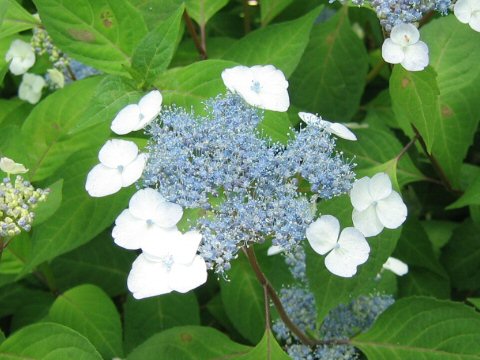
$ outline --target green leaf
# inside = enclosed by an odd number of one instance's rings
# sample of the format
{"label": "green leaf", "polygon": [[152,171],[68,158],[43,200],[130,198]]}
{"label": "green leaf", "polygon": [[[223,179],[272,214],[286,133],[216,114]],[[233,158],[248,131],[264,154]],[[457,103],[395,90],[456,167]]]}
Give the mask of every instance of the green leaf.
{"label": "green leaf", "polygon": [[[262,29],[257,30],[251,33],[239,40],[224,54],[223,58],[229,60],[235,61],[248,66],[262,64],[272,64],[283,71],[288,78],[299,64],[302,55],[309,41],[309,36],[313,23],[323,7],[318,7],[302,17],[295,20],[279,24],[275,24]],[[280,40],[278,34],[282,34]]]}
{"label": "green leaf", "polygon": [[[400,234],[399,230],[389,230],[385,229],[380,235],[373,237],[367,238],[371,249],[369,258],[367,262],[359,266],[357,274],[350,278],[344,278],[334,275],[327,270],[324,264],[324,257],[313,251],[309,245],[306,246],[307,277],[310,284],[310,288],[314,295],[316,304],[318,320],[321,321],[329,311],[341,303],[346,304],[354,297],[371,293],[376,287],[375,278],[380,271],[387,258],[391,255],[395,247]],[[353,208],[350,204],[348,196],[343,196],[320,203],[319,211],[322,215],[331,214],[338,218],[342,227],[352,226],[351,216]]]}
{"label": "green leaf", "polygon": [[475,306],[476,308],[480,310],[480,298],[467,298],[468,302],[469,302]]}
{"label": "green leaf", "polygon": [[471,205],[480,205],[480,175],[475,178],[472,184],[470,184],[463,195],[457,200],[446,208],[449,209],[455,209]]}
{"label": "green leaf", "polygon": [[284,112],[279,112],[265,110],[264,114],[264,118],[262,122],[258,125],[258,128],[262,134],[276,142],[280,142],[285,144],[292,137],[288,135],[292,133],[292,126],[289,119],[288,115]]}
{"label": "green leaf", "polygon": [[94,93],[95,89],[99,82],[99,78],[89,78],[74,83],[52,94],[46,98],[34,108],[24,123],[16,141],[10,150],[13,154],[15,160],[22,163],[31,170],[26,174],[32,182],[42,180],[50,176],[64,164],[72,153],[100,144],[107,138],[107,131],[99,132],[94,136],[90,133],[84,133],[73,136],[67,136],[68,132],[83,121],[82,115]]}
{"label": "green leaf", "polygon": [[459,223],[450,221],[432,220],[421,221],[422,225],[427,234],[430,241],[433,247],[436,258],[438,259],[440,254],[441,248],[446,245],[449,241],[452,235],[455,228],[459,226]]}
{"label": "green leaf", "polygon": [[381,359],[390,360],[416,359],[435,360],[467,359],[471,360],[480,359],[480,315],[471,308],[459,303],[444,301],[424,297],[400,299],[382,314],[369,331],[354,338],[351,342],[363,352],[369,360],[377,360]]}
{"label": "green leaf", "polygon": [[186,360],[209,360],[227,358],[234,358],[249,351],[252,348],[233,342],[224,334],[213,328],[196,326],[185,326],[172,328],[155,335],[150,338],[134,350],[127,358],[127,360],[156,360],[160,358]]}
{"label": "green leaf", "polygon": [[129,75],[122,66],[128,66],[134,49],[147,32],[145,21],[139,11],[126,0],[78,0],[74,1],[52,0],[34,0],[46,29],[56,45],[72,57],[88,65],[107,73]]}
{"label": "green leaf", "polygon": [[123,357],[122,340],[122,332],[119,313],[118,315],[115,305],[104,291],[93,285],[88,284],[76,287],[60,295],[55,301],[49,311],[49,320],[53,322],[59,323],[77,331],[88,339],[96,348],[101,355],[105,358]]}
{"label": "green leaf", "polygon": [[221,73],[224,69],[238,65],[232,62],[221,60],[206,60],[184,67],[171,69],[164,73],[162,77],[158,79],[155,85],[162,92],[164,104],[173,104],[184,107],[188,109],[193,106],[196,111],[202,111],[204,107],[202,102],[208,98],[225,92],[226,88],[221,77]]}
{"label": "green leaf", "polygon": [[184,294],[172,293],[146,299],[138,300],[129,295],[124,306],[124,324],[125,350],[128,352],[156,333],[176,326],[191,325],[200,325],[200,321],[199,306],[195,294],[192,292]]}
{"label": "green leaf", "polygon": [[408,154],[404,154],[398,162],[396,159],[402,150],[403,146],[388,128],[377,128],[372,126],[365,129],[359,129],[353,130],[359,141],[348,141],[338,140],[337,147],[343,151],[345,155],[351,158],[357,163],[356,172],[371,176],[374,173],[378,172],[378,168],[392,160],[396,161],[392,164],[396,167],[396,174],[400,187],[412,182],[424,180],[425,178],[413,163]]}
{"label": "green leaf", "polygon": [[153,30],[155,28],[173,14],[184,2],[184,0],[128,0],[142,15],[147,26],[149,31]]}
{"label": "green leaf", "polygon": [[424,140],[428,151],[431,152],[440,118],[439,107],[439,91],[437,85],[435,72],[429,67],[422,71],[416,72],[409,72],[399,65],[395,65],[390,80],[390,93],[392,102],[393,110],[396,116],[398,124],[407,135],[412,136],[414,133],[412,125],[416,128]]}
{"label": "green leaf", "polygon": [[272,360],[287,360],[291,359],[282,349],[277,342],[270,329],[267,329],[261,341],[250,351],[246,354],[235,358],[237,360],[255,360],[259,359]]}
{"label": "green leaf", "polygon": [[450,298],[450,283],[447,273],[434,254],[432,245],[427,236],[420,223],[412,218],[407,221],[403,226],[402,234],[398,242],[394,256],[397,257],[408,264],[409,268],[408,274],[398,278],[400,296],[425,295],[434,296],[438,298]]}
{"label": "green leaf", "polygon": [[144,93],[135,87],[132,81],[120,76],[108,75],[103,77],[95,90],[93,95],[87,107],[81,116],[83,120],[69,131],[69,135],[75,134],[85,129],[102,123],[110,125],[117,113],[124,107],[129,104],[136,103]]}
{"label": "green leaf", "polygon": [[16,359],[43,360],[41,359],[56,360],[72,359],[79,360],[101,360],[102,358],[90,342],[84,337],[77,332],[62,325],[53,323],[39,323],[23,328],[5,340],[0,346],[0,358],[3,360]]}
{"label": "green leaf", "polygon": [[186,5],[188,13],[200,26],[205,26],[211,17],[215,14],[228,3],[228,0],[186,0]]}
{"label": "green leaf", "polygon": [[232,323],[242,336],[254,344],[258,343],[263,335],[263,330],[265,326],[265,318],[264,295],[262,288],[245,256],[241,253],[238,259],[232,262],[232,268],[227,274],[229,281],[220,281],[221,295],[225,310]]}
{"label": "green leaf", "polygon": [[30,271],[39,264],[76,248],[88,242],[111,224],[123,209],[127,207],[128,200],[135,189],[125,189],[113,196],[101,198],[91,198],[84,189],[87,173],[97,162],[98,148],[78,152],[69,158],[68,164],[59,170],[65,180],[63,191],[63,202],[54,216],[39,226],[33,229],[32,238],[32,255],[28,260],[24,273]]}
{"label": "green leaf", "polygon": [[480,80],[480,69],[477,65],[480,57],[480,33],[474,31],[468,26],[459,22],[454,15],[435,19],[421,29],[421,37],[429,46],[430,66],[437,72],[437,82],[440,93],[440,120],[435,131],[435,141],[431,151],[454,186],[458,186],[460,179],[460,168],[469,148],[472,143],[479,119],[480,107],[480,88],[478,84]]}
{"label": "green leaf", "polygon": [[51,306],[55,299],[55,297],[53,294],[45,292],[38,292],[33,299],[34,301],[31,299],[17,309],[14,313],[12,318],[11,327],[12,332],[20,329],[26,326],[40,321],[48,316],[48,312]]}
{"label": "green leaf", "polygon": [[57,257],[51,264],[51,268],[55,278],[56,284],[60,291],[64,291],[75,286],[87,283],[93,284],[101,288],[111,296],[115,296],[125,293],[128,273],[135,258],[135,253],[121,248],[113,243],[110,231],[105,231],[90,242],[64,255]]}
{"label": "green leaf", "polygon": [[19,309],[24,306],[28,304],[34,299],[38,297],[42,297],[45,293],[45,292],[37,290],[33,290],[22,285],[18,283],[15,283],[0,287],[0,318],[10,315],[14,313]]}
{"label": "green leaf", "polygon": [[21,100],[17,98],[11,99],[0,99],[0,107],[2,108],[2,112],[0,114],[0,125],[10,125],[14,124],[17,125],[21,125],[30,112],[32,110],[33,106],[27,102]]}
{"label": "green leaf", "polygon": [[262,0],[260,3],[260,12],[261,22],[262,26],[266,26],[269,23],[289,5],[294,1],[292,0]]}
{"label": "green leaf", "polygon": [[311,32],[310,41],[297,68],[290,79],[290,92],[292,103],[302,111],[315,112],[327,119],[344,122],[350,119],[357,111],[364,88],[368,67],[368,56],[363,43],[353,31],[348,19],[347,6],[325,22],[314,26]]}
{"label": "green leaf", "polygon": [[0,22],[0,39],[26,30],[30,29],[39,24],[39,21],[36,19],[27,11],[15,0],[2,0],[2,9],[6,11],[3,18]]}
{"label": "green leaf", "polygon": [[134,51],[132,59],[132,68],[143,76],[138,80],[143,84],[151,84],[168,66],[174,54],[180,33],[182,16],[184,9],[183,5],[167,19],[156,28],[147,34]]}
{"label": "green leaf", "polygon": [[40,202],[35,209],[35,216],[33,226],[37,226],[44,222],[48,219],[57,211],[61,204],[62,200],[63,179],[61,179],[47,187],[50,191],[47,198],[46,202]]}
{"label": "green leaf", "polygon": [[456,228],[450,241],[443,250],[441,259],[451,279],[453,286],[460,290],[474,290],[480,288],[480,248],[478,245],[478,235],[480,231],[480,226],[469,219],[460,226]]}

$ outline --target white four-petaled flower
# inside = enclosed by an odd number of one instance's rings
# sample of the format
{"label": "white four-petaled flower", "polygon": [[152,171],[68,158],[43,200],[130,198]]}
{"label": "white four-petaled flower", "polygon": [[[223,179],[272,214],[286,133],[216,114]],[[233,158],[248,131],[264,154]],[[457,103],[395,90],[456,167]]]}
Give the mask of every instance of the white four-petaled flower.
{"label": "white four-petaled flower", "polygon": [[394,64],[401,64],[407,71],[421,71],[429,64],[429,53],[427,45],[424,42],[420,41],[420,34],[418,30],[414,25],[405,23],[394,25],[389,38],[385,40],[382,46],[382,57],[386,62]]}
{"label": "white four-petaled flower", "polygon": [[8,51],[5,56],[5,60],[10,63],[9,68],[13,75],[20,75],[24,74],[27,70],[31,68],[35,62],[35,55],[34,51],[32,47],[29,43],[17,39],[12,42]]}
{"label": "white four-petaled flower", "polygon": [[112,122],[111,126],[111,130],[117,134],[122,135],[142,129],[156,117],[160,112],[162,101],[162,94],[157,90],[153,90],[141,98],[138,104],[130,104],[123,108],[116,116]]}
{"label": "white four-petaled flower", "polygon": [[98,157],[100,161],[88,174],[86,184],[86,191],[93,197],[100,197],[109,195],[117,192],[123,187],[129,186],[139,179],[145,166],[147,156],[143,153],[139,154],[137,145],[130,141],[114,139],[107,141],[100,151]]}
{"label": "white four-petaled flower", "polygon": [[463,23],[468,24],[474,31],[480,32],[480,0],[458,0],[454,6],[454,13],[458,20]]}
{"label": "white four-petaled flower", "polygon": [[241,66],[237,66],[233,68],[225,69],[222,73],[222,78],[226,86],[230,91],[238,94],[250,105],[264,109],[282,112],[286,112],[290,104],[288,92],[288,83],[282,71],[277,69],[272,65],[258,65],[251,67]]}
{"label": "white four-petaled flower", "polygon": [[399,276],[402,276],[408,273],[408,265],[402,261],[398,259],[393,257],[389,257],[382,267],[385,269],[390,271]]}
{"label": "white four-petaled flower", "polygon": [[42,88],[46,86],[46,82],[43,77],[35,74],[25,73],[22,78],[22,82],[21,83],[18,90],[18,95],[20,99],[28,102],[32,104],[36,104],[40,100],[42,92]]}
{"label": "white four-petaled flower", "polygon": [[325,259],[325,265],[329,271],[338,276],[345,277],[351,277],[357,273],[357,266],[363,264],[368,260],[370,249],[369,245],[362,233],[356,229],[351,227],[347,227],[340,232],[340,225],[338,220],[334,217],[330,215],[324,215],[309,225],[306,231],[306,236],[313,250],[321,255],[323,255],[329,252]]}
{"label": "white four-petaled flower", "polygon": [[160,239],[164,239],[164,242],[177,239],[181,236],[181,232],[177,230],[176,225],[182,217],[183,213],[182,207],[176,204],[166,201],[157,190],[149,188],[138,190],[131,198],[129,204],[129,208],[124,210],[117,218],[112,233],[112,235],[116,244],[127,249],[140,249],[147,250]]}
{"label": "white four-petaled flower", "polygon": [[12,159],[6,157],[2,157],[1,159],[0,157],[0,170],[8,174],[19,174],[28,172],[29,170],[22,164],[14,162]]}
{"label": "white four-petaled flower", "polygon": [[127,284],[129,289],[137,299],[164,294],[173,291],[184,293],[201,285],[207,281],[207,269],[206,264],[203,258],[197,254],[198,247],[202,237],[197,231],[190,231],[171,241],[161,238],[157,239],[157,248],[153,247],[139,255],[132,265],[132,268],[128,278]]}
{"label": "white four-petaled flower", "polygon": [[323,128],[328,132],[341,138],[352,141],[356,141],[357,139],[354,133],[349,130],[345,125],[338,123],[334,123],[324,120],[320,117],[310,113],[302,112],[297,113],[301,119],[308,125],[313,126],[317,126]]}
{"label": "white four-petaled flower", "polygon": [[398,228],[405,221],[407,214],[407,208],[399,194],[392,189],[392,185],[390,179],[386,173],[378,173],[371,178],[367,177],[363,177],[355,182],[350,193],[351,201],[354,208],[352,217],[355,228],[359,229],[366,237],[378,235],[385,227],[391,229]]}

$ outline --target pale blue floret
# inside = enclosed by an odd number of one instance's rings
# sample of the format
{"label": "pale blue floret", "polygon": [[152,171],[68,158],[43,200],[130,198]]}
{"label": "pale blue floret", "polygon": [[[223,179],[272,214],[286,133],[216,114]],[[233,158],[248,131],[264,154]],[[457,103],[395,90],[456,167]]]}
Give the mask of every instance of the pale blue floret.
{"label": "pale blue floret", "polygon": [[209,267],[218,273],[222,273],[230,268],[230,261],[235,258],[240,247],[251,242],[262,242],[267,238],[272,238],[272,244],[280,246],[287,251],[295,248],[305,238],[305,229],[313,219],[310,202],[299,187],[299,177],[308,180],[312,191],[325,199],[348,192],[354,178],[353,165],[344,162],[340,154],[335,152],[335,143],[330,134],[317,127],[304,128],[284,146],[262,136],[257,128],[263,117],[263,112],[247,104],[238,96],[230,93],[208,100],[205,105],[206,116],[201,117],[178,107],[169,107],[162,110],[159,121],[152,122],[147,131],[151,138],[147,147],[148,161],[143,176],[143,186],[157,188],[163,197],[186,208],[202,208],[206,216],[199,219],[196,226],[203,236],[199,251]]}

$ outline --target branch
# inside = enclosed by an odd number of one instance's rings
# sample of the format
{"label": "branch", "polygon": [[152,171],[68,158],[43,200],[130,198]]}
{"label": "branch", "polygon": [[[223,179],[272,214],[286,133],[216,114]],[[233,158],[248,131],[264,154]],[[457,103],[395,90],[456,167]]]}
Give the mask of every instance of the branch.
{"label": "branch", "polygon": [[244,33],[247,34],[248,34],[251,30],[250,9],[247,0],[243,0],[242,3],[243,3],[244,21]]}
{"label": "branch", "polygon": [[416,141],[419,137],[419,135],[420,134],[416,133],[415,134],[411,141],[404,146],[404,147],[396,157],[396,160],[399,161],[403,156]]}

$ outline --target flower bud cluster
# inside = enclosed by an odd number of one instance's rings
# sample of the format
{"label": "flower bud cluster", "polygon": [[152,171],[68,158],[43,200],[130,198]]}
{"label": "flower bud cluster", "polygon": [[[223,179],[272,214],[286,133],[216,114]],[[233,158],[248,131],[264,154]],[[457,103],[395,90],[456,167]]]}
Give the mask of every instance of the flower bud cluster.
{"label": "flower bud cluster", "polygon": [[22,229],[26,231],[30,230],[35,215],[33,211],[39,202],[45,201],[50,190],[35,189],[28,181],[24,180],[21,176],[17,176],[13,183],[9,178],[4,178],[2,183],[0,183],[0,237],[12,237],[19,234]]}
{"label": "flower bud cluster", "polygon": [[50,36],[44,28],[37,26],[33,30],[33,36],[31,40],[31,44],[35,52],[40,56],[48,53],[49,60],[57,69],[62,70],[66,68],[69,64],[70,60],[67,55],[54,44]]}

